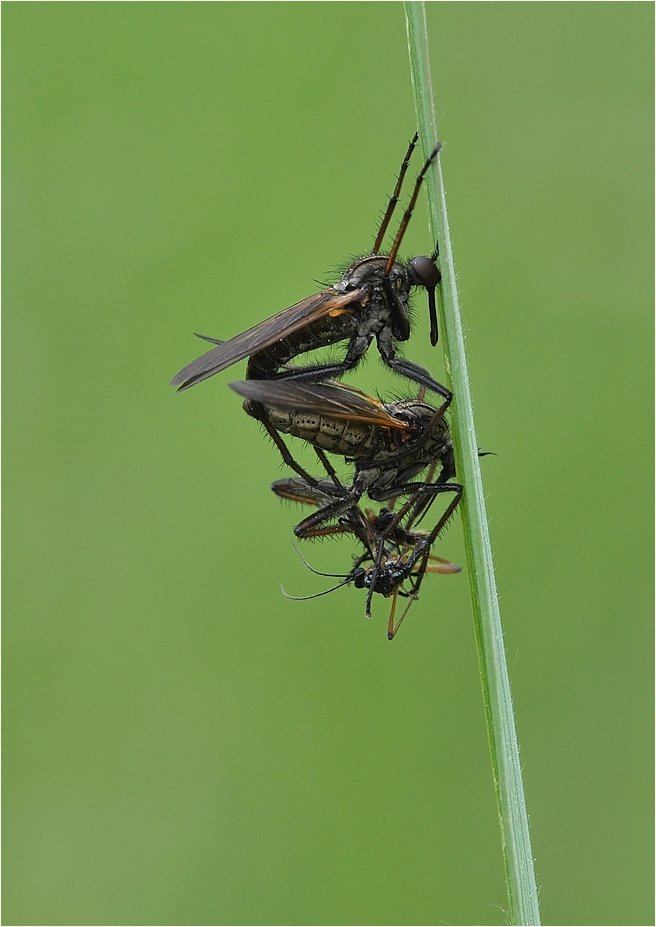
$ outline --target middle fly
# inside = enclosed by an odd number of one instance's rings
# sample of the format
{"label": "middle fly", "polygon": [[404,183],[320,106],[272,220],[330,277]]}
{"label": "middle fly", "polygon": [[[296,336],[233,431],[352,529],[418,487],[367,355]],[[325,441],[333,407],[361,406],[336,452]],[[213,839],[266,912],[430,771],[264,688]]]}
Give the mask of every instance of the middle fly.
{"label": "middle fly", "polygon": [[[455,474],[453,450],[450,434],[443,415],[444,405],[436,409],[419,398],[383,403],[351,386],[331,382],[316,384],[246,380],[229,384],[232,389],[246,398],[244,410],[262,423],[279,450],[284,461],[309,485],[321,489],[323,495],[334,500],[295,527],[295,535],[307,538],[307,532],[338,517],[358,503],[365,493],[376,502],[420,492],[431,498],[442,492],[462,493],[461,486],[448,482]],[[279,433],[288,434],[306,441],[313,446],[330,480],[318,481],[299,465],[287,448]],[[342,484],[324,454],[324,450],[343,456],[355,466],[351,485]],[[432,464],[441,465],[441,473],[434,483],[414,482],[415,478]]]}

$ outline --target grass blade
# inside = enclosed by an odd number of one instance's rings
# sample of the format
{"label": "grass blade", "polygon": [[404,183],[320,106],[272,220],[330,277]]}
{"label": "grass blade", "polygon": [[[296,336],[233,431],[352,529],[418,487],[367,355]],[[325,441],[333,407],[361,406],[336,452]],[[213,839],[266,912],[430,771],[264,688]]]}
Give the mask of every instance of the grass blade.
{"label": "grass blade", "polygon": [[[540,921],[538,901],[519,754],[485,508],[459,307],[441,166],[438,155],[434,169],[425,177],[432,239],[439,242],[442,277],[442,307],[438,306],[447,374],[454,396],[451,419],[458,475],[465,488],[460,508],[469,567],[468,571],[488,737],[499,817],[508,896],[510,922],[514,925],[539,925]],[[433,99],[424,2],[404,2],[412,80],[419,135],[425,157],[438,141]]]}

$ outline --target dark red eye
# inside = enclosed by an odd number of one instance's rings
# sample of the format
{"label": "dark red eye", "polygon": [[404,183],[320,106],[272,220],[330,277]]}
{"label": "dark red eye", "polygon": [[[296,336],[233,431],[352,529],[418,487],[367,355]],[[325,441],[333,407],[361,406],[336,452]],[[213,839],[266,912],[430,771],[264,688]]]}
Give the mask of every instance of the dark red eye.
{"label": "dark red eye", "polygon": [[417,256],[411,260],[410,264],[420,284],[427,289],[434,289],[440,281],[441,275],[439,270],[433,260],[426,256]]}

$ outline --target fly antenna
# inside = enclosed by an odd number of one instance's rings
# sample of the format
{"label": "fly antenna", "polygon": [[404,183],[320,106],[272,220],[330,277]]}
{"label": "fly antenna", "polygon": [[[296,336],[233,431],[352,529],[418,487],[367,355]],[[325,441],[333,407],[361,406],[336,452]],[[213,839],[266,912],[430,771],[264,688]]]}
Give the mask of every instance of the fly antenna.
{"label": "fly antenna", "polygon": [[330,593],[346,585],[351,581],[347,578],[342,582],[324,591],[311,595],[299,597],[288,595],[281,584],[281,592],[287,599],[297,601],[305,601],[320,597]]}
{"label": "fly antenna", "polygon": [[316,575],[325,576],[325,577],[346,579],[346,574],[335,574],[327,573],[315,570],[305,559],[298,548],[292,542],[292,545],[299,557],[307,568]]}

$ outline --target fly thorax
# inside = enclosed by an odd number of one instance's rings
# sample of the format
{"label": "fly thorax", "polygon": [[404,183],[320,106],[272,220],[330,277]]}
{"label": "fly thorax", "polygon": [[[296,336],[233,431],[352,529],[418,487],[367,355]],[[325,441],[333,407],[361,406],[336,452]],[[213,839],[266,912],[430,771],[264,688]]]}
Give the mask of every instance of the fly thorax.
{"label": "fly thorax", "polygon": [[384,255],[374,255],[356,260],[347,270],[339,281],[334,285],[334,289],[340,292],[361,288],[371,294],[372,298],[386,287],[385,280],[396,294],[403,300],[407,300],[412,285],[406,267],[399,261],[394,262],[388,274],[385,273],[388,257]]}

